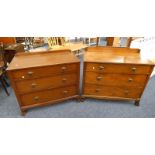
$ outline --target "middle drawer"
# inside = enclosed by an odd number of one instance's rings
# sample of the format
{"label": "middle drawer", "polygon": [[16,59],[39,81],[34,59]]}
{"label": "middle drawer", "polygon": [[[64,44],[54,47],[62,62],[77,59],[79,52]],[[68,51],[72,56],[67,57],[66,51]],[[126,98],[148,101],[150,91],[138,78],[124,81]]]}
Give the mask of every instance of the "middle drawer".
{"label": "middle drawer", "polygon": [[18,92],[22,94],[23,93],[33,92],[36,91],[41,90],[54,88],[63,86],[76,84],[78,80],[77,78],[78,78],[76,73],[71,73],[73,74],[66,74],[48,77],[40,78],[31,80],[19,81],[16,82],[16,87]]}
{"label": "middle drawer", "polygon": [[132,75],[125,74],[121,75],[123,74],[102,74],[94,72],[85,72],[85,78],[84,82],[86,83],[95,84],[103,85],[116,86],[142,86],[144,85],[146,80],[147,80],[147,75],[134,75],[130,74]]}

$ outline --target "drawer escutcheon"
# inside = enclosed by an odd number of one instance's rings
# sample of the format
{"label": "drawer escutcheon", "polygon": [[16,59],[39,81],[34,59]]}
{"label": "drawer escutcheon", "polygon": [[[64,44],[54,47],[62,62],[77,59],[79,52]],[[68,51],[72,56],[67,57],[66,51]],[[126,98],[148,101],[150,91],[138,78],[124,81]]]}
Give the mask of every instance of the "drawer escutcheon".
{"label": "drawer escutcheon", "polygon": [[134,79],[130,78],[129,77],[128,82],[132,82],[133,80]]}
{"label": "drawer escutcheon", "polygon": [[30,70],[27,74],[30,76],[34,75],[33,74],[32,70],[31,72]]}
{"label": "drawer escutcheon", "polygon": [[132,67],[131,69],[134,73],[137,69],[136,67]]}
{"label": "drawer escutcheon", "polygon": [[98,66],[99,70],[103,70],[104,68],[104,66],[99,66],[99,68]]}
{"label": "drawer escutcheon", "polygon": [[64,78],[63,77],[62,82],[66,82],[67,80],[68,79]]}
{"label": "drawer escutcheon", "polygon": [[37,84],[36,83],[32,83],[31,86],[32,88],[36,88]]}
{"label": "drawer escutcheon", "polygon": [[67,94],[69,92],[66,90],[62,92],[64,93],[62,94]]}
{"label": "drawer escutcheon", "polygon": [[39,97],[37,96],[35,96],[34,99],[34,101],[39,101]]}
{"label": "drawer escutcheon", "polygon": [[64,71],[68,68],[64,66],[65,67],[61,67],[62,70]]}
{"label": "drawer escutcheon", "polygon": [[95,78],[98,80],[98,81],[102,79],[104,77],[99,76]]}
{"label": "drawer escutcheon", "polygon": [[128,92],[130,91],[126,90],[124,91],[125,95],[128,95],[130,93]]}
{"label": "drawer escutcheon", "polygon": [[95,89],[95,91],[97,94],[100,90],[101,89]]}

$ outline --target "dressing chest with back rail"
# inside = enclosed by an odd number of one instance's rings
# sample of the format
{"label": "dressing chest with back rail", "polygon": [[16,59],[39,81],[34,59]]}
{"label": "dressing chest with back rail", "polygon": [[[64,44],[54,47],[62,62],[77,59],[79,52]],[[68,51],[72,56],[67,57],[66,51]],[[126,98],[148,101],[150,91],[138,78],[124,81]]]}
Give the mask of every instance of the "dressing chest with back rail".
{"label": "dressing chest with back rail", "polygon": [[92,98],[103,99],[126,100],[134,100],[136,105],[138,106],[141,97],[152,72],[155,64],[152,62],[143,58],[141,58],[139,49],[124,48],[108,47],[88,47],[84,55],[84,63],[83,86],[83,93],[82,97],[85,98]]}
{"label": "dressing chest with back rail", "polygon": [[18,101],[20,106],[21,112],[24,115],[27,110],[34,107],[46,105],[66,100],[73,98],[79,98],[79,83],[80,63],[79,59],[72,54],[70,50],[62,50],[58,51],[53,51],[29,53],[22,53],[16,55],[11,63],[8,68],[8,74],[10,79]]}

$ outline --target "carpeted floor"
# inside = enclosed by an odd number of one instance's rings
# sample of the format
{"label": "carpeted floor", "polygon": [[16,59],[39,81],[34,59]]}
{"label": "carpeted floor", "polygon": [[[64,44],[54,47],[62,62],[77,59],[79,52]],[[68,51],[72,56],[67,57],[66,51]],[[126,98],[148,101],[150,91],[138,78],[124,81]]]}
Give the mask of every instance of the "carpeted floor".
{"label": "carpeted floor", "polygon": [[[107,118],[105,117],[112,118],[117,118],[140,117],[144,118],[145,117],[155,117],[155,76],[152,76],[148,84],[141,99],[140,106],[136,107],[132,101],[118,101],[102,100],[90,99],[86,99],[85,102],[80,103],[75,100],[69,100],[59,104],[51,105],[43,107],[40,107],[29,110],[25,117],[36,118]],[[11,118],[21,117],[19,109],[17,101],[13,91],[11,87],[7,89],[9,89],[11,95],[8,98],[0,86],[0,117]],[[82,80],[82,70],[83,66],[82,59],[82,55],[81,58],[81,82]]]}

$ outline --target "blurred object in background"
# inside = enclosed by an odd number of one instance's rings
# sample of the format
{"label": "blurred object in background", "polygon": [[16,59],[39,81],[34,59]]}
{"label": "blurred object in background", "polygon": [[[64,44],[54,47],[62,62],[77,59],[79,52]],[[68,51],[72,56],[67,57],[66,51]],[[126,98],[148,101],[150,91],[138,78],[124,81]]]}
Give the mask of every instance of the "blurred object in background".
{"label": "blurred object in background", "polygon": [[66,38],[64,37],[49,37],[48,40],[48,44],[49,48],[53,48],[53,46],[57,46],[64,45],[65,41],[66,43]]}
{"label": "blurred object in background", "polygon": [[16,37],[16,43],[24,43],[25,41],[25,37]]}
{"label": "blurred object in background", "polygon": [[5,44],[4,47],[4,55],[7,62],[10,63],[12,60],[15,54],[21,52],[25,52],[24,47],[24,45],[17,43],[15,44]]}
{"label": "blurred object in background", "polygon": [[96,38],[85,38],[85,44],[88,44],[90,46],[97,46],[99,42],[99,37],[94,37]]}
{"label": "blurred object in background", "polygon": [[[138,48],[142,51],[140,51],[141,55],[141,58],[144,59],[148,59],[153,62],[155,63],[155,37],[137,37],[139,38],[135,38],[131,43],[131,46],[129,47],[134,48]],[[155,74],[155,68],[154,70],[151,76]]]}
{"label": "blurred object in background", "polygon": [[7,88],[9,85],[7,81],[7,73],[6,75],[7,64],[5,60],[4,53],[4,49],[3,42],[0,42],[0,81],[1,85],[5,91],[8,97],[10,95],[7,89]]}
{"label": "blurred object in background", "polygon": [[0,42],[3,43],[4,56],[6,61],[8,62],[6,63],[10,63],[12,60],[12,59],[17,52],[24,52],[24,45],[21,44],[16,42],[16,37],[0,37]]}
{"label": "blurred object in background", "polygon": [[131,46],[129,47],[134,48],[139,48],[141,50],[141,54],[142,58],[144,58],[149,59],[155,62],[155,37],[140,37],[142,38],[138,38],[134,39],[131,43]]}
{"label": "blurred object in background", "polygon": [[132,41],[132,37],[107,37],[107,46],[120,47],[130,47],[131,41]]}
{"label": "blurred object in background", "polygon": [[120,47],[120,37],[114,37],[113,43],[112,46],[115,47]]}
{"label": "blurred object in background", "polygon": [[16,42],[16,38],[14,37],[0,37],[0,42],[3,42],[3,44],[15,44]]}
{"label": "blurred object in background", "polygon": [[27,51],[31,49],[32,47],[33,49],[33,41],[34,37],[25,37],[25,42],[23,43],[25,51]]}
{"label": "blurred object in background", "polygon": [[45,42],[44,41],[44,37],[34,37],[32,41],[32,47],[34,48],[44,46]]}
{"label": "blurred object in background", "polygon": [[115,37],[106,37],[107,44],[105,45],[109,46],[113,46],[114,38]]}

